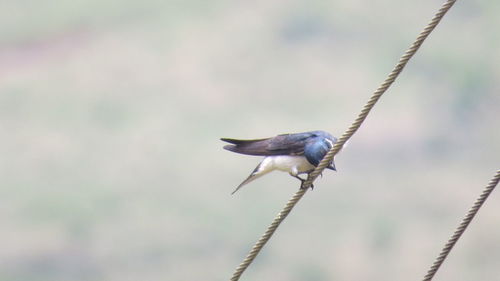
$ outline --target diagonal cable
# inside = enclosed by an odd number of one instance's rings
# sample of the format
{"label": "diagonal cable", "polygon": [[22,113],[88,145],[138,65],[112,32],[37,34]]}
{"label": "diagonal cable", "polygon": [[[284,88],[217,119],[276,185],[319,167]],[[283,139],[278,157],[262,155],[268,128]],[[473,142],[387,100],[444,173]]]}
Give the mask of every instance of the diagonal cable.
{"label": "diagonal cable", "polygon": [[450,9],[457,0],[447,0],[442,6],[425,28],[418,36],[409,49],[404,54],[386,79],[373,94],[356,119],[325,156],[313,172],[310,173],[307,180],[303,183],[302,187],[307,188],[311,186],[314,181],[330,163],[335,155],[338,153],[345,143],[359,128],[364,121],[375,104],[379,99],[392,84],[404,68],[413,55],[414,55],[427,37],[437,25],[449,9]]}
{"label": "diagonal cable", "polygon": [[450,252],[456,243],[464,232],[479,210],[484,203],[500,181],[500,170],[497,170],[496,174],[490,181],[462,221],[454,233],[445,245],[437,258],[428,271],[423,280],[424,281],[431,281],[434,276]]}
{"label": "diagonal cable", "polygon": [[424,41],[437,25],[449,9],[450,9],[457,0],[447,0],[438,11],[432,19],[418,36],[411,46],[404,54],[391,72],[382,84],[378,87],[353,123],[328,152],[312,173],[310,173],[306,181],[304,181],[301,187],[286,204],[282,211],[278,214],[265,232],[256,243],[240,265],[237,267],[230,280],[237,281],[259,253],[264,246],[287,216],[302,197],[315,180],[329,164],[345,143],[359,128],[368,115],[371,110],[379,99],[392,84],[401,72],[411,58],[417,51]]}

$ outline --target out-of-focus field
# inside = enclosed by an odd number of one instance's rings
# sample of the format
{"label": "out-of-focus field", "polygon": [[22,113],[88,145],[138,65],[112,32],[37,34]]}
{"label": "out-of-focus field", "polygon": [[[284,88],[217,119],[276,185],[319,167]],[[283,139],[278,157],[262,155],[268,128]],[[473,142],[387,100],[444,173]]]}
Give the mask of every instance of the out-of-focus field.
{"label": "out-of-focus field", "polygon": [[[245,157],[222,150],[220,137],[259,138],[283,133],[322,129],[339,136],[349,125],[369,97],[438,8],[441,1],[154,1],[77,0],[73,1],[4,1],[0,10],[0,279],[8,281],[126,280],[227,280],[244,256],[299,185],[285,173],[274,173],[249,185],[233,196],[228,195],[261,160],[257,157]],[[500,6],[497,1],[459,1],[429,38],[342,153],[336,159],[338,172],[326,171],[314,190],[307,193],[241,280],[419,280],[476,197],[500,165],[500,38],[498,33]],[[500,193],[495,191],[439,272],[435,280],[500,280]]]}

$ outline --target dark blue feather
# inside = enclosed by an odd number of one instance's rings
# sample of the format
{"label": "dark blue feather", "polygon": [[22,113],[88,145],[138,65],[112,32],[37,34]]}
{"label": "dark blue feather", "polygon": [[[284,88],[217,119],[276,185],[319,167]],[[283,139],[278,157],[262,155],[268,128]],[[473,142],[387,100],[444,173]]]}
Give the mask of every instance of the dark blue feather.
{"label": "dark blue feather", "polygon": [[[329,135],[324,135],[322,136],[318,136],[310,139],[305,146],[304,151],[304,155],[306,158],[312,165],[317,166],[319,163],[331,148],[333,143],[335,143],[337,139]],[[333,160],[327,168],[335,170],[335,166]]]}
{"label": "dark blue feather", "polygon": [[[233,144],[224,146],[225,149],[238,153],[250,155],[261,155],[265,156],[276,155],[304,155],[306,147],[308,147],[308,153],[309,157],[306,156],[309,162],[316,165],[326,153],[329,144],[325,139],[335,142],[337,140],[325,131],[312,131],[303,133],[285,134],[280,135],[270,138],[249,140],[245,140],[222,138],[221,140]],[[314,160],[319,158],[319,160]]]}

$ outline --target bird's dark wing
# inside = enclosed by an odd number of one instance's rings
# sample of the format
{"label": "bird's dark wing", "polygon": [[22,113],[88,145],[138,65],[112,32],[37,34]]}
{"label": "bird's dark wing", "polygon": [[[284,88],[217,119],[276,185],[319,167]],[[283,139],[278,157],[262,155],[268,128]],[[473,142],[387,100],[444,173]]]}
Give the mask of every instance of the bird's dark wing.
{"label": "bird's dark wing", "polygon": [[271,138],[264,139],[244,140],[224,138],[220,140],[233,144],[224,146],[224,149],[234,152],[243,154],[252,155],[272,155],[267,150],[268,145],[269,147],[269,142]]}
{"label": "bird's dark wing", "polygon": [[233,145],[227,145],[223,148],[233,152],[250,155],[260,155],[264,156],[277,155],[302,155],[304,152],[304,148],[310,138],[315,136],[315,132],[305,132],[307,133],[285,134],[279,135],[275,137],[262,139],[248,140],[243,140],[223,138],[221,140],[231,143]]}

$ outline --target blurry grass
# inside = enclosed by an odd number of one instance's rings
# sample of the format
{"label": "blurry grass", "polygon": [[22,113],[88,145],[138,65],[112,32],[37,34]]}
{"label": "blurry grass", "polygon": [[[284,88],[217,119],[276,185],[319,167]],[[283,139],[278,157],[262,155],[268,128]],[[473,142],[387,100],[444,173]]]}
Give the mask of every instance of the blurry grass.
{"label": "blurry grass", "polygon": [[0,39],[0,43],[24,42],[37,41],[72,30],[100,30],[113,28],[113,26],[130,25],[154,19],[157,24],[161,23],[163,27],[171,26],[194,17],[204,16],[209,14],[224,1],[213,1],[209,2],[196,0],[182,1],[168,0],[170,1],[146,0],[141,2],[109,0],[99,1],[92,0],[88,1],[77,0],[73,1],[46,1],[42,2],[29,0],[18,2],[12,1],[4,3],[0,16]]}
{"label": "blurry grass", "polygon": [[[260,157],[244,157],[224,151],[218,137],[254,138],[321,128],[340,135],[392,65],[437,5],[434,1],[409,7],[407,2],[384,1],[367,6],[352,2],[269,2],[263,3],[183,1],[76,1],[68,2],[7,1],[0,11],[0,86],[1,186],[3,252],[0,256],[1,280],[135,280],[139,279],[212,280],[226,279],[298,185],[284,173],[271,174],[232,196],[228,194],[257,165]],[[458,5],[414,59],[337,161],[339,172],[326,174],[295,210],[247,274],[251,280],[385,280],[388,272],[397,280],[417,275],[427,266],[498,161],[500,135],[492,128],[498,115],[497,76],[498,39],[491,28],[498,21],[496,1]],[[453,261],[447,265],[462,276],[491,276],[499,270],[493,262],[478,262],[496,256],[496,251],[480,251],[496,244],[498,208],[492,203]],[[443,274],[443,280],[455,280],[454,275]]]}

